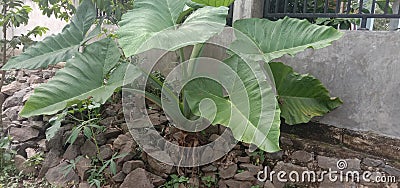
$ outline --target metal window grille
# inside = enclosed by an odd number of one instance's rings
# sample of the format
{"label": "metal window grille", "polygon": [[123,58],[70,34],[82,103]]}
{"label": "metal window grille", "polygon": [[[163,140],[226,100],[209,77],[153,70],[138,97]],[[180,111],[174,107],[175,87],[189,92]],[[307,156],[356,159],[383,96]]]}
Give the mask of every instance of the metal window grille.
{"label": "metal window grille", "polygon": [[[393,0],[265,0],[264,7],[264,18],[273,19],[282,18],[286,16],[296,18],[304,18],[308,19],[317,18],[357,18],[361,19],[361,28],[365,29],[367,25],[367,18],[400,18],[400,11],[394,12],[392,11],[392,7],[394,5]],[[399,10],[398,7],[393,7],[393,10]],[[377,9],[381,10],[378,13]]]}

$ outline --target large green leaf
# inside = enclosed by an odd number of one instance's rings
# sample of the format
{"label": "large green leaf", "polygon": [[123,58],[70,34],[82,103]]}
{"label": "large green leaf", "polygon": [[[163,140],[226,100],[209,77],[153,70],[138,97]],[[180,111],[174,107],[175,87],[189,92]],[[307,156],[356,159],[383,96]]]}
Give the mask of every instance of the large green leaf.
{"label": "large green leaf", "polygon": [[231,5],[234,1],[235,0],[191,0],[192,2],[200,4],[207,6],[215,6],[213,7],[227,6]]}
{"label": "large green leaf", "polygon": [[266,69],[270,68],[272,72],[276,86],[280,107],[282,112],[281,115],[285,120],[286,123],[291,125],[296,124],[309,122],[313,116],[321,116],[338,107],[342,104],[342,101],[338,98],[330,96],[328,91],[320,81],[314,77],[307,74],[303,75],[294,72],[292,68],[282,63],[272,62],[274,63],[265,64]]}
{"label": "large green leaf", "polygon": [[225,24],[228,11],[228,7],[206,7],[199,9],[192,14],[180,25],[176,24],[178,17],[183,11],[185,4],[185,0],[136,0],[134,9],[129,11],[123,15],[122,19],[119,23],[121,28],[117,31],[119,38],[119,42],[126,55],[130,56],[155,48],[167,50],[175,50],[182,47],[199,43],[203,43],[216,34],[222,31]]}
{"label": "large green leaf", "polygon": [[[83,53],[76,52],[73,58],[67,61],[65,68],[57,72],[55,76],[51,80],[35,89],[33,94],[26,103],[20,115],[26,117],[43,114],[53,114],[64,108],[81,100],[92,98],[94,101],[102,104],[110,97],[115,89],[123,85],[123,80],[128,63],[120,65],[115,69],[113,69],[118,63],[120,56],[119,50],[114,41],[107,39],[102,40],[91,44],[85,48]],[[133,72],[130,76],[133,78],[139,76],[139,72]],[[112,71],[110,78],[106,81],[107,76],[110,71]]]}
{"label": "large green leaf", "polygon": [[235,53],[239,53],[242,57],[257,61],[263,60],[267,62],[280,57],[286,54],[293,55],[306,49],[307,48],[312,48],[317,49],[325,47],[331,44],[335,40],[339,39],[343,34],[331,27],[314,25],[305,20],[301,20],[292,18],[284,17],[286,18],[276,21],[272,21],[265,19],[261,19],[255,18],[239,20],[234,23],[233,27],[236,29],[235,34],[237,39],[231,44],[231,48]]}
{"label": "large green leaf", "polygon": [[50,65],[65,61],[71,58],[74,54],[78,50],[81,43],[85,38],[86,34],[94,22],[96,15],[96,10],[91,0],[84,0],[77,10],[76,14],[73,18],[70,24],[69,24],[63,28],[62,32],[54,36],[50,36],[39,42],[35,45],[29,48],[23,53],[10,59],[7,64],[3,66],[2,70],[17,69],[33,69],[44,68]]}
{"label": "large green leaf", "polygon": [[[280,119],[279,117],[280,111],[278,107],[275,95],[265,79],[258,77],[264,75],[259,65],[251,67],[240,58],[235,55],[223,61],[237,74],[233,75],[228,72],[220,71],[218,73],[221,77],[219,81],[224,80],[233,85],[232,93],[229,93],[229,98],[225,97],[222,92],[222,87],[215,82],[206,78],[198,78],[190,82],[185,87],[185,93],[187,97],[189,105],[195,115],[201,116],[206,118],[214,124],[220,124],[229,127],[232,131],[233,135],[237,140],[257,145],[260,149],[270,152],[274,152],[279,150]],[[200,107],[202,100],[207,98],[213,100],[217,109],[214,111],[212,105]],[[246,95],[241,98],[242,92]]]}

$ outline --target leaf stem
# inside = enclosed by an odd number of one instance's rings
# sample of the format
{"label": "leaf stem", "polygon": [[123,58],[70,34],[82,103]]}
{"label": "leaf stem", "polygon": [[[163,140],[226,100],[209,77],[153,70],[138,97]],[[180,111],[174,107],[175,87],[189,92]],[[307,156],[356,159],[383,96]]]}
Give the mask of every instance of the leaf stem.
{"label": "leaf stem", "polygon": [[[190,78],[191,78],[193,73],[196,68],[196,66],[198,59],[197,59],[202,53],[204,46],[203,42],[198,44],[194,45],[190,58],[187,64],[187,69],[185,65],[185,69],[187,70],[183,71],[183,74],[186,74],[187,74],[187,77],[184,76],[184,81],[185,81]],[[192,115],[187,99],[187,95],[185,93],[183,88],[182,94],[183,98],[183,105],[184,103],[183,112],[185,116],[185,117],[190,118]]]}

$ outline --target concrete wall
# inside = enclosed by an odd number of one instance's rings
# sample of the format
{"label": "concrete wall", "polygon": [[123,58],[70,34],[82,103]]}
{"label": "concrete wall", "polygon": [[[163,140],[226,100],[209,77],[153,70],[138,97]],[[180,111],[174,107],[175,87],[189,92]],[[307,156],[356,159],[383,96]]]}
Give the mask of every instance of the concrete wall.
{"label": "concrete wall", "polygon": [[334,42],[332,46],[318,50],[314,50],[310,49],[293,57],[286,57],[279,59],[294,67],[292,68],[301,73],[310,73],[322,81],[331,92],[332,95],[340,97],[344,102],[342,106],[318,120],[321,122],[339,127],[357,130],[371,131],[394,137],[400,138],[400,55],[399,51],[400,47],[400,32],[394,32],[347,31],[343,38],[338,41]]}

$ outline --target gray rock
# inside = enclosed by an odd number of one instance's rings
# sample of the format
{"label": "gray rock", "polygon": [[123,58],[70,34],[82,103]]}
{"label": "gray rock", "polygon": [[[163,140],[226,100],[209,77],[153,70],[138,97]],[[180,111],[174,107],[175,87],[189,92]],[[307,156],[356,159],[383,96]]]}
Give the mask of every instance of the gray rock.
{"label": "gray rock", "polygon": [[209,166],[202,167],[201,170],[204,172],[216,172],[218,170],[215,166],[211,165],[207,165]]}
{"label": "gray rock", "polygon": [[191,187],[200,187],[200,178],[196,176],[194,176],[190,178],[188,182],[188,185]]}
{"label": "gray rock", "polygon": [[107,140],[104,136],[104,134],[100,133],[102,134],[99,134],[95,135],[96,143],[97,141],[98,146],[104,145],[107,141]]}
{"label": "gray rock", "polygon": [[251,186],[251,182],[249,186],[249,182],[246,183],[244,182],[231,179],[230,179],[225,181],[226,185],[230,188],[250,188]]}
{"label": "gray rock", "polygon": [[126,176],[126,174],[121,171],[119,172],[115,175],[112,177],[112,180],[118,183],[119,183],[123,182]]}
{"label": "gray rock", "polygon": [[264,186],[264,188],[275,188],[275,187],[271,181],[265,181]]}
{"label": "gray rock", "polygon": [[23,99],[26,94],[32,89],[30,88],[26,88],[14,93],[13,95],[9,97],[5,100],[3,105],[3,109],[6,109],[10,107],[17,106],[22,106],[23,104]]}
{"label": "gray rock", "polygon": [[27,161],[24,157],[20,155],[16,155],[14,158],[14,162],[17,170],[23,174],[27,176],[36,176],[38,174],[38,170],[34,167],[36,166],[30,166],[27,162]]}
{"label": "gray rock", "polygon": [[99,121],[100,125],[107,126],[111,126],[114,121],[115,123],[116,119],[115,117],[108,117],[104,119],[103,118],[100,122]]}
{"label": "gray rock", "polygon": [[[173,161],[170,159],[169,154],[168,154],[164,151],[157,151],[149,154],[148,155],[148,160],[149,166],[157,172],[162,173],[168,174],[172,174],[174,171],[174,170],[173,166],[169,165],[169,164],[173,164]],[[158,161],[158,159],[163,159],[161,160],[167,161],[168,164],[166,164],[162,162]]]}
{"label": "gray rock", "polygon": [[63,151],[63,147],[65,142],[63,142],[63,133],[60,129],[59,131],[57,131],[55,135],[50,140],[46,142],[46,148],[50,150],[52,150]]}
{"label": "gray rock", "polygon": [[132,140],[132,137],[130,137],[126,135],[119,135],[115,140],[113,144],[113,147],[117,149],[121,149],[127,142]]}
{"label": "gray rock", "polygon": [[284,152],[283,151],[280,151],[272,153],[267,153],[265,154],[266,158],[274,160],[281,160],[283,156]]}
{"label": "gray rock", "polygon": [[74,172],[74,170],[67,171],[65,167],[69,164],[65,162],[62,162],[62,163],[55,167],[49,169],[45,176],[46,180],[51,184],[55,186],[65,187],[69,187],[71,186],[79,183],[79,179],[78,175]]}
{"label": "gray rock", "polygon": [[35,149],[31,148],[26,148],[25,151],[27,155],[27,157],[28,159],[36,155],[37,153]]}
{"label": "gray rock", "polygon": [[250,163],[250,157],[248,156],[244,157],[240,157],[236,158],[238,159],[238,162],[245,163]]}
{"label": "gray rock", "polygon": [[201,158],[201,162],[206,164],[212,161],[213,161],[214,153],[213,149],[209,146],[205,146],[207,147],[205,148],[203,153],[202,154]]}
{"label": "gray rock", "polygon": [[17,121],[25,119],[19,116],[19,112],[22,110],[23,106],[14,106],[12,107],[11,107],[7,109],[3,112],[3,115],[9,119],[11,121]]}
{"label": "gray rock", "polygon": [[235,164],[231,164],[233,165],[230,165],[226,168],[220,167],[219,169],[219,173],[220,177],[224,179],[228,179],[234,177],[234,176],[236,173],[238,169],[237,165]]}
{"label": "gray rock", "polygon": [[81,188],[92,188],[89,183],[85,182],[81,182],[81,184],[80,182],[78,187]]}
{"label": "gray rock", "polygon": [[[333,170],[338,170],[338,163],[339,159],[335,158],[328,157],[322,156],[317,156],[318,166],[324,169],[328,169],[330,168]],[[357,159],[343,159],[346,161],[347,167],[344,169],[340,169],[346,172],[350,170],[356,170],[360,171],[361,169],[361,165],[360,167],[361,160]]]}
{"label": "gray rock", "polygon": [[255,181],[256,179],[253,174],[254,173],[252,173],[248,171],[244,171],[244,172],[239,173],[235,175],[234,174],[234,178],[235,180],[244,181]]}
{"label": "gray rock", "polygon": [[216,140],[220,137],[220,135],[214,134],[213,134],[207,139],[211,142],[212,142]]}
{"label": "gray rock", "polygon": [[99,154],[97,156],[98,159],[103,160],[107,160],[111,158],[114,152],[112,151],[114,150],[112,150],[110,145],[104,145],[100,147],[99,150]]}
{"label": "gray rock", "polygon": [[82,180],[86,180],[88,176],[87,172],[91,167],[91,160],[82,156],[81,156],[77,158],[75,162],[76,162],[76,168],[78,175],[81,179]]}
{"label": "gray rock", "polygon": [[136,160],[134,161],[128,161],[123,164],[122,170],[125,174],[129,174],[132,171],[138,168],[144,168],[144,162],[140,160]]}
{"label": "gray rock", "polygon": [[291,156],[289,157],[297,161],[302,163],[306,163],[312,161],[313,159],[313,154],[307,152],[302,150],[298,151],[293,152]]}
{"label": "gray rock", "polygon": [[86,140],[85,142],[80,149],[82,155],[90,157],[92,157],[96,156],[97,152],[97,148],[95,144],[90,140]]}
{"label": "gray rock", "polygon": [[392,175],[393,176],[397,176],[395,177],[400,178],[400,170],[391,166],[387,165],[386,165],[381,169],[388,174]]}
{"label": "gray rock", "polygon": [[331,181],[328,176],[329,175],[325,175],[322,182],[319,185],[319,187],[324,188],[339,188],[339,187],[343,188],[347,188],[360,187],[356,185],[356,183],[349,181],[350,182],[345,181],[341,182],[342,181]]}
{"label": "gray rock", "polygon": [[262,166],[258,166],[251,164],[250,164],[244,163],[246,164],[241,164],[239,165],[240,169],[243,169],[250,172],[253,175],[255,175],[263,169],[263,167]]}
{"label": "gray rock", "polygon": [[163,178],[152,173],[148,172],[147,171],[147,176],[150,181],[155,187],[159,187],[165,184],[166,180]]}
{"label": "gray rock", "polygon": [[293,146],[293,143],[291,139],[281,136],[280,141],[282,146],[290,146],[288,147]]}
{"label": "gray rock", "polygon": [[27,81],[30,85],[35,84],[39,84],[44,82],[44,79],[36,75],[31,75],[28,79]]}
{"label": "gray rock", "polygon": [[218,188],[227,188],[227,184],[226,184],[225,180],[219,180],[218,183]]}
{"label": "gray rock", "polygon": [[10,130],[10,135],[14,138],[12,139],[16,140],[20,142],[24,142],[30,140],[39,136],[39,131],[33,128],[29,127],[23,127],[19,128],[13,127]]}
{"label": "gray rock", "polygon": [[9,96],[13,95],[14,93],[18,91],[22,88],[25,88],[30,86],[26,83],[20,83],[17,81],[15,81],[7,85],[2,87],[2,93],[3,93]]}
{"label": "gray rock", "polygon": [[70,144],[72,145],[69,145],[65,152],[63,156],[64,159],[71,160],[75,159],[76,157],[80,155],[80,146],[74,144]]}
{"label": "gray rock", "polygon": [[384,166],[384,162],[382,160],[378,160],[369,158],[365,158],[362,160],[362,164],[363,164],[370,167],[377,167]]}
{"label": "gray rock", "polygon": [[46,154],[45,159],[42,164],[42,168],[40,170],[38,178],[40,178],[44,177],[48,170],[51,168],[56,166],[60,163],[61,159],[59,156],[60,156],[61,152],[57,150],[53,149],[52,149]]}
{"label": "gray rock", "polygon": [[150,181],[147,176],[147,172],[144,169],[138,168],[127,175],[120,187],[121,188],[131,188],[132,186],[136,187],[145,188],[153,188],[154,186]]}
{"label": "gray rock", "polygon": [[104,133],[104,137],[107,139],[116,138],[122,133],[121,130],[114,128],[111,128],[107,129]]}
{"label": "gray rock", "polygon": [[[275,166],[273,170],[276,172],[278,172],[282,171],[287,173],[285,179],[289,180],[288,181],[287,183],[291,183],[296,184],[305,185],[308,183],[299,181],[293,181],[295,182],[290,181],[289,176],[288,178],[288,173],[293,173],[295,172],[300,175],[305,171],[307,171],[309,170],[305,167],[303,167],[289,163],[285,163],[281,161],[279,161]],[[268,178],[272,178],[272,181],[275,187],[284,187],[285,185],[285,183],[281,182],[278,181],[277,173],[270,177]],[[316,175],[315,178],[317,179]]]}
{"label": "gray rock", "polygon": [[36,129],[40,130],[44,130],[45,126],[44,128],[44,122],[42,121],[30,121],[28,122],[28,126],[29,126]]}
{"label": "gray rock", "polygon": [[118,159],[117,158],[117,163],[120,164],[121,164],[125,162],[133,159],[133,157],[137,154],[136,151],[136,146],[134,142],[132,141],[128,141],[123,145],[121,150],[120,150],[119,154],[128,154],[123,157]]}

